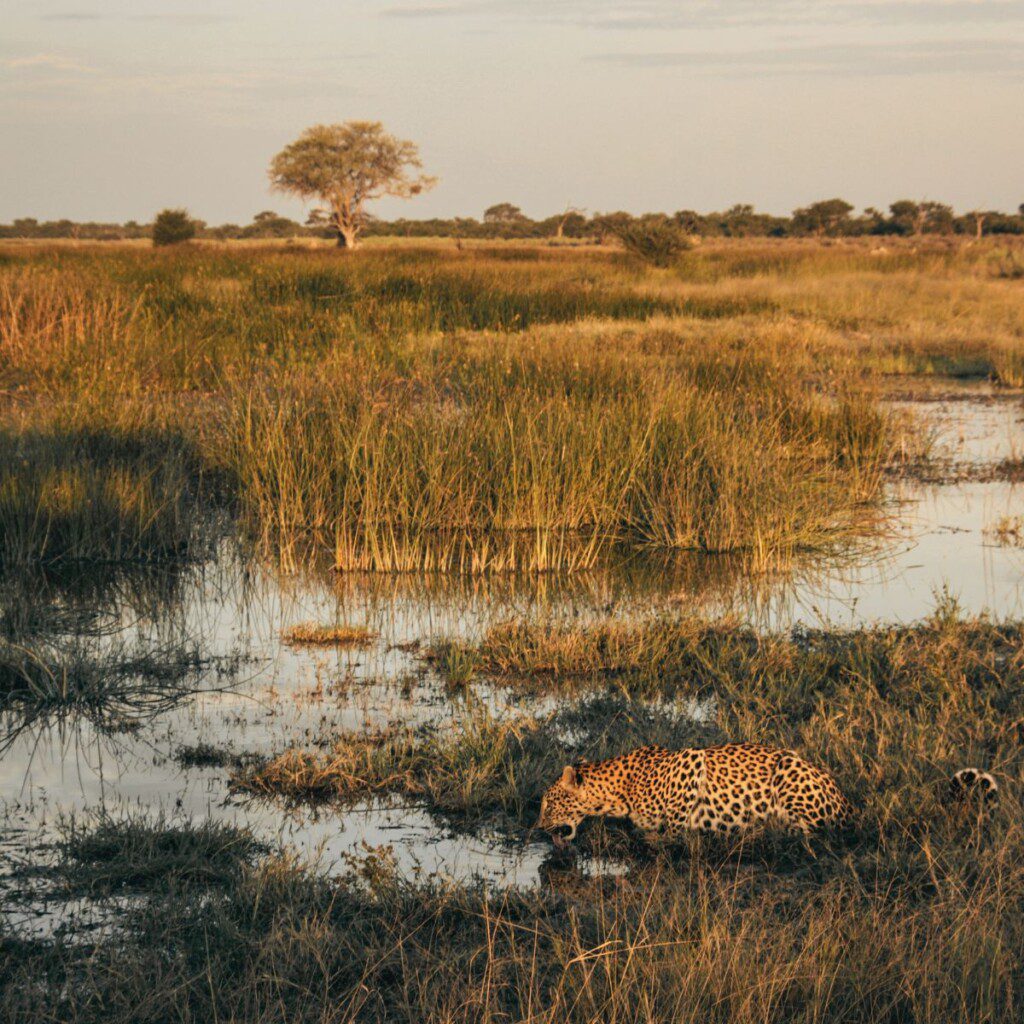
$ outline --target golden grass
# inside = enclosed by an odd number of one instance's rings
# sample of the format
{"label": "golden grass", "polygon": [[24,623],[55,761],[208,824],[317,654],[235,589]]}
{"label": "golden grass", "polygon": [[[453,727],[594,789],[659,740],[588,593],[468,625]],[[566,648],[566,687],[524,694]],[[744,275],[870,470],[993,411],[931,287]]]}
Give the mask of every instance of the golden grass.
{"label": "golden grass", "polygon": [[370,645],[377,635],[364,627],[345,625],[326,625],[313,622],[307,622],[295,625],[285,630],[282,635],[284,642],[290,645],[299,646],[365,647]]}
{"label": "golden grass", "polygon": [[[790,746],[832,769],[862,812],[851,835],[812,842],[770,835],[738,844],[698,836],[673,855],[645,856],[611,827],[582,830],[582,863],[547,859],[538,885],[509,887],[400,874],[387,848],[369,852],[330,877],[285,855],[261,858],[249,834],[221,827],[102,821],[67,837],[53,872],[66,893],[134,893],[118,927],[89,935],[89,941],[30,941],[0,929],[0,999],[12,1024],[209,1020],[327,1020],[428,1024],[517,1021],[628,1024],[680,1021],[946,1024],[953,1019],[1013,1024],[1020,1020],[1024,971],[1024,831],[1020,827],[1024,659],[1020,626],[962,618],[946,602],[922,625],[771,637],[679,627],[633,625],[615,634],[605,626],[571,645],[560,635],[555,645],[568,664],[627,683],[647,648],[659,660],[663,693],[712,695],[711,722],[694,723],[683,701],[633,701],[626,688],[562,705],[548,715],[498,720],[473,703],[436,731],[341,736],[329,751],[293,751],[275,761],[235,769],[258,792],[352,803],[386,793],[441,814],[453,827],[498,827],[512,840],[539,841],[528,833],[542,790],[574,756],[598,758],[648,742],[687,747],[719,738],[760,740]],[[950,772],[968,763],[993,770],[1002,786],[992,815],[948,806],[942,796]],[[625,873],[609,877],[586,854],[624,858]],[[542,636],[521,645],[528,665],[549,641]]]}
{"label": "golden grass", "polygon": [[984,534],[994,540],[997,545],[1009,547],[1024,547],[1024,516],[1003,515],[993,522],[984,527]]}
{"label": "golden grass", "polygon": [[[170,253],[99,247],[11,249],[0,269],[0,383],[34,419],[56,403],[86,427],[116,409],[123,429],[174,435],[226,484],[249,537],[289,568],[328,548],[338,569],[469,573],[584,569],[599,564],[615,544],[746,552],[755,568],[784,566],[800,548],[820,548],[858,532],[878,509],[882,470],[912,439],[876,408],[877,382],[893,374],[980,374],[1019,384],[1024,323],[1016,282],[992,274],[993,247],[833,244],[761,241],[704,244],[666,271],[636,267],[614,251],[500,245],[459,250],[381,245],[348,260],[323,252],[217,246]],[[46,534],[29,520],[19,547],[29,558]]]}

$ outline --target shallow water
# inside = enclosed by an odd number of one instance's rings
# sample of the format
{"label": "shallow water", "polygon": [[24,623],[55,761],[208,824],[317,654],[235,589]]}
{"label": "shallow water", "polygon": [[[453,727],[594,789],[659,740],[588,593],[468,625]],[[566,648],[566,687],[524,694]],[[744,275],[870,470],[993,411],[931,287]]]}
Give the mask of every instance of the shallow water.
{"label": "shallow water", "polygon": [[[371,723],[443,721],[453,707],[416,648],[438,636],[471,636],[494,621],[530,614],[595,616],[679,609],[710,615],[733,614],[759,628],[777,630],[799,625],[850,627],[869,622],[908,622],[929,615],[944,592],[957,599],[964,611],[1014,619],[1024,614],[1024,548],[998,545],[986,530],[1002,517],[1024,514],[1024,484],[967,482],[927,485],[899,481],[890,488],[891,522],[886,536],[840,558],[808,558],[790,578],[776,580],[744,578],[728,559],[691,556],[652,565],[649,560],[568,579],[362,579],[325,575],[285,579],[240,563],[228,546],[212,564],[167,581],[120,589],[87,623],[96,634],[133,637],[145,644],[185,637],[197,643],[208,661],[195,693],[131,730],[111,734],[82,717],[25,726],[11,717],[1,721],[8,741],[0,754],[0,848],[9,860],[44,858],[61,815],[134,810],[219,819],[251,826],[260,838],[280,841],[330,866],[367,846],[390,845],[402,869],[449,877],[480,875],[505,883],[532,883],[550,850],[542,841],[509,846],[494,836],[455,833],[417,807],[369,805],[341,813],[328,808],[288,810],[272,802],[240,798],[227,792],[227,767],[182,768],[173,757],[182,746],[207,743],[239,753],[273,753]],[[944,462],[962,471],[1020,456],[1024,443],[1021,399],[982,392],[957,401],[909,403],[933,427]],[[302,621],[367,626],[377,637],[362,650],[295,648],[280,641],[282,631]],[[56,912],[41,897],[15,902],[7,889],[3,915],[37,932],[51,929],[80,906]],[[500,712],[506,695],[495,687],[483,695]]]}

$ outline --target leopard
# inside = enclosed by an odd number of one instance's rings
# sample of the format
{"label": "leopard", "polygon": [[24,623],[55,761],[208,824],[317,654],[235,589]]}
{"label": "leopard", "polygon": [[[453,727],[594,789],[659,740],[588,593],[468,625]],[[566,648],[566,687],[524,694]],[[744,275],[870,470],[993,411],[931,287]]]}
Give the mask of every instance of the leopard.
{"label": "leopard", "polygon": [[[644,746],[601,762],[580,761],[565,766],[559,779],[544,792],[536,828],[547,834],[558,851],[567,849],[584,820],[591,817],[628,819],[650,845],[661,846],[679,841],[689,832],[703,832],[733,835],[760,827],[775,827],[809,836],[826,828],[841,829],[854,823],[856,811],[830,772],[809,762],[793,750],[754,743],[727,743],[708,747],[671,750],[661,746]],[[964,768],[950,779],[947,794],[952,801],[979,792],[985,800],[994,797],[998,787],[992,775],[975,768]]]}

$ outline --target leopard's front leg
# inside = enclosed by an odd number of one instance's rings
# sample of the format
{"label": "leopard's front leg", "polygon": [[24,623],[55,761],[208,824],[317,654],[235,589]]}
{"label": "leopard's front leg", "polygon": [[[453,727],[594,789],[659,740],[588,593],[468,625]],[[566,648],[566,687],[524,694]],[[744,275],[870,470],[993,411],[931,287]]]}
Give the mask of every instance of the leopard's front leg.
{"label": "leopard's front leg", "polygon": [[666,818],[659,814],[647,812],[631,816],[632,823],[641,834],[646,844],[653,849],[660,849],[672,842],[671,832],[668,828]]}

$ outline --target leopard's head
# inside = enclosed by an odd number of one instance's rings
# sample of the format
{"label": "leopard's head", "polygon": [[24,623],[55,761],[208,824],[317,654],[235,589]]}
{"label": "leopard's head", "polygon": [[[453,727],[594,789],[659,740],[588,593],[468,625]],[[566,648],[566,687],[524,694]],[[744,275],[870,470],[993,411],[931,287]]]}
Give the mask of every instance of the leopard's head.
{"label": "leopard's head", "polygon": [[562,849],[575,837],[578,827],[591,812],[588,808],[582,774],[576,766],[566,766],[558,780],[546,790],[541,801],[540,816],[536,826],[549,834],[556,848]]}
{"label": "leopard's head", "polygon": [[575,838],[578,827],[589,816],[605,814],[622,815],[627,811],[621,800],[614,797],[607,791],[607,787],[588,782],[585,774],[579,766],[566,766],[558,780],[547,790],[542,798],[540,816],[536,826],[550,835],[556,848],[563,849]]}

